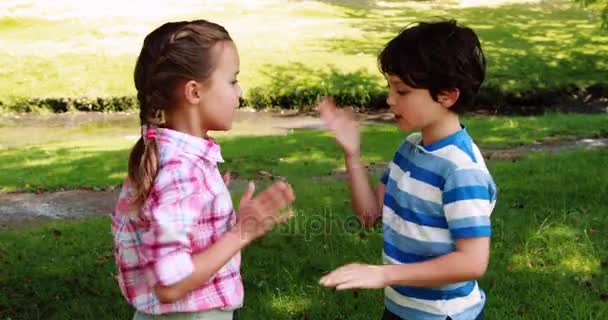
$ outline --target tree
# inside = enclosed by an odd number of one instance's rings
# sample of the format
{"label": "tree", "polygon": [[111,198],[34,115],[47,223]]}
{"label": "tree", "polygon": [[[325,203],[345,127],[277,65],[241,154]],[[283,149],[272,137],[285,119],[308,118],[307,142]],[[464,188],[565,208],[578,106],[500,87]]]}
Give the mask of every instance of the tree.
{"label": "tree", "polygon": [[608,0],[573,0],[576,2],[580,4],[584,7],[591,9],[591,10],[596,11],[600,14],[602,21],[602,28],[608,30]]}

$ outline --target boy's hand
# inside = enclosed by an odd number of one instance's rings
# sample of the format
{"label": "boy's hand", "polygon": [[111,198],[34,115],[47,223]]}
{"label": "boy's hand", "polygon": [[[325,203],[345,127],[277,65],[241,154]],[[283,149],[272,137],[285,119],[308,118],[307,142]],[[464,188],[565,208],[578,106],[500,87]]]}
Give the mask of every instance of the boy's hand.
{"label": "boy's hand", "polygon": [[248,188],[245,192],[241,200],[238,210],[236,227],[245,241],[251,241],[265,234],[272,229],[273,225],[284,223],[289,220],[293,216],[291,211],[284,213],[279,212],[291,205],[295,198],[291,185],[284,182],[277,182],[259,194],[254,199],[253,194],[255,190],[254,182],[250,182]]}
{"label": "boy's hand", "polygon": [[353,111],[349,109],[337,109],[333,98],[329,97],[323,97],[317,107],[322,120],[328,128],[335,136],[338,143],[342,146],[347,157],[359,156],[360,150],[360,135],[358,125]]}
{"label": "boy's hand", "polygon": [[341,267],[324,276],[320,279],[319,284],[326,287],[336,287],[337,290],[360,288],[367,289],[379,289],[387,286],[387,279],[382,266],[353,263]]}

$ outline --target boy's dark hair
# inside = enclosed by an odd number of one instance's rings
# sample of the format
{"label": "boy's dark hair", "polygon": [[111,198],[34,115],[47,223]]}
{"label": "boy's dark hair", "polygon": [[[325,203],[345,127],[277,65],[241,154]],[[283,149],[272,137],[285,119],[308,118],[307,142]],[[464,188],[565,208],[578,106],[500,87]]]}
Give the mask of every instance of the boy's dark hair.
{"label": "boy's dark hair", "polygon": [[429,22],[421,22],[414,26],[405,29],[387,44],[378,57],[379,67],[383,73],[399,77],[403,81],[410,87],[428,89],[434,101],[442,91],[457,88],[460,92],[460,96],[454,105],[449,109],[459,114],[471,106],[485,77],[485,58],[478,37],[472,29],[458,25],[454,19],[449,21]]}

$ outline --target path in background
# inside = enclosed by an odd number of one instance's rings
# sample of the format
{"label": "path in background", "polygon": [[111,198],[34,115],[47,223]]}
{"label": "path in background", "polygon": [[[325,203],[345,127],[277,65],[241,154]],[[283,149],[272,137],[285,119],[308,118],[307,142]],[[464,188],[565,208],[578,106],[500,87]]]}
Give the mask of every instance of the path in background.
{"label": "path in background", "polygon": [[[104,190],[69,190],[53,192],[31,193],[0,193],[0,229],[13,228],[39,223],[52,219],[69,219],[100,215],[109,215],[112,211],[119,192],[117,188],[112,187]],[[608,147],[608,138],[601,139],[585,139],[573,141],[554,141],[547,143],[522,146],[515,148],[495,150],[485,150],[484,155],[489,161],[504,159],[516,161],[525,154],[531,152],[557,152],[569,149],[580,149],[603,148]],[[231,181],[229,188],[234,194],[240,194],[244,191],[248,181],[236,178]],[[315,180],[344,180],[348,177],[342,168],[326,176],[311,178]],[[256,184],[267,184],[274,179],[271,173],[260,171]],[[374,164],[367,167],[370,174],[379,175],[384,169],[387,164]],[[301,122],[294,121],[290,123],[309,125],[315,127],[320,124],[312,120],[306,119]]]}

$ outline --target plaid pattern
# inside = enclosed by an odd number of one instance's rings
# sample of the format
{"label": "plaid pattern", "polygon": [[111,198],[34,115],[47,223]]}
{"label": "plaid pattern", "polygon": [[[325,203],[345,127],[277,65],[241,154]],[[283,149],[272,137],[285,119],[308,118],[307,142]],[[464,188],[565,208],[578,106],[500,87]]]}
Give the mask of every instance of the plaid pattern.
{"label": "plaid pattern", "polygon": [[160,153],[160,169],[148,198],[140,212],[132,212],[129,207],[132,191],[125,180],[112,220],[112,230],[115,248],[114,253],[118,272],[117,279],[122,293],[128,302],[139,311],[150,314],[161,314],[175,312],[193,312],[219,308],[229,310],[241,307],[244,293],[240,272],[240,254],[235,255],[209,282],[172,304],[160,304],[152,288],[158,283],[162,285],[172,285],[188,277],[193,271],[192,255],[206,249],[215,242],[234,224],[236,219],[231,198],[217,167],[217,162],[223,162],[219,146],[212,139],[203,139],[161,127],[156,138]]}

